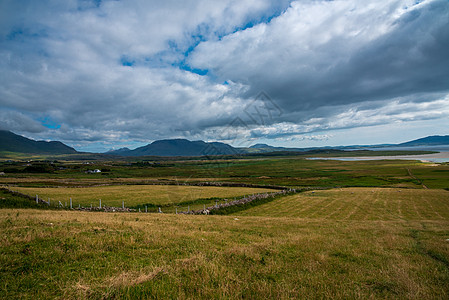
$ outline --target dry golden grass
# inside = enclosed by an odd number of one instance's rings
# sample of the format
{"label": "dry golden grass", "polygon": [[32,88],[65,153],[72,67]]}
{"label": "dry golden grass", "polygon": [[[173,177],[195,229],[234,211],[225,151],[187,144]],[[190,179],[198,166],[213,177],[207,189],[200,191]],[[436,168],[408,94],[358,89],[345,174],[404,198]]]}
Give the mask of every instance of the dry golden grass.
{"label": "dry golden grass", "polygon": [[138,272],[139,271],[129,272],[125,271],[106,280],[107,286],[111,286],[117,288],[125,287],[130,286],[134,286],[152,280],[165,270],[161,267],[156,267],[153,271],[149,272],[142,271]]}
{"label": "dry golden grass", "polygon": [[0,288],[0,298],[72,299],[89,298],[188,298],[192,299],[231,298],[330,298],[334,299],[371,298],[446,299],[449,293],[449,228],[448,219],[430,219],[424,215],[403,214],[403,218],[378,218],[378,211],[374,209],[375,218],[345,218],[348,214],[340,214],[341,218],[326,218],[333,208],[330,204],[328,213],[321,212],[322,217],[306,218],[281,217],[187,216],[183,215],[90,213],[66,211],[18,210],[6,209],[0,210],[0,259],[2,284]]}

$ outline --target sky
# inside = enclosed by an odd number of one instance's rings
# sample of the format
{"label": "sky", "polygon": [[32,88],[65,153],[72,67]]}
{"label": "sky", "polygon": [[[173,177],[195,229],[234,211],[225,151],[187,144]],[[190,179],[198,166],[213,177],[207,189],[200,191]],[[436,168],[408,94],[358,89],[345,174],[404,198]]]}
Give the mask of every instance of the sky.
{"label": "sky", "polygon": [[81,151],[102,152],[123,147],[135,148],[159,139],[184,138],[191,140],[219,141],[242,147],[263,143],[276,146],[301,147],[391,143],[398,143],[430,135],[449,135],[449,0],[400,0],[396,1],[346,0],[302,0],[298,1],[278,0],[162,0],[0,0],[0,128],[38,140],[59,140]]}

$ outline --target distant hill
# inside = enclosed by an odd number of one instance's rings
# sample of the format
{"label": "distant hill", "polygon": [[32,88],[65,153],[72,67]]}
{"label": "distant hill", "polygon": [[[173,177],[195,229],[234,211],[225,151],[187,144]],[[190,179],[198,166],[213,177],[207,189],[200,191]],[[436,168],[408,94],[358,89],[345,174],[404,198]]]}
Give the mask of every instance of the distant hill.
{"label": "distant hill", "polygon": [[78,152],[74,149],[58,141],[53,141],[49,142],[43,141],[38,141],[32,140],[5,130],[0,130],[0,151],[4,151],[20,153],[39,154],[73,154]]}
{"label": "distant hill", "polygon": [[121,153],[126,153],[132,150],[126,147],[125,147],[118,149],[114,150],[110,150],[104,153],[107,154],[121,155]]}
{"label": "distant hill", "polygon": [[330,146],[322,147],[298,148],[275,147],[265,144],[256,144],[247,148],[241,148],[242,151],[248,153],[267,153],[276,151],[291,152],[300,152],[313,150],[318,149],[339,149],[343,150],[350,149],[350,150],[359,149],[376,148],[380,149],[394,147],[405,147],[424,146],[428,146],[449,145],[449,136],[447,135],[445,136],[430,136],[411,141],[398,144],[388,144],[366,145],[337,146],[329,147]]}
{"label": "distant hill", "polygon": [[202,141],[190,141],[186,139],[168,139],[166,140],[159,140],[145,146],[137,148],[133,150],[125,150],[121,149],[114,151],[107,152],[108,154],[112,154],[126,156],[197,156],[220,155],[232,155],[240,152],[239,150],[227,144],[216,142],[209,143]]}
{"label": "distant hill", "polygon": [[250,148],[259,149],[272,148],[276,148],[267,144],[256,144],[254,145],[249,147]]}
{"label": "distant hill", "polygon": [[311,149],[309,148],[297,148],[277,147],[265,144],[256,144],[247,148],[241,148],[242,151],[248,153],[266,153],[270,152],[287,151],[296,151],[294,152],[301,151],[299,152],[304,151]]}
{"label": "distant hill", "polygon": [[430,136],[407,142],[399,144],[397,145],[400,146],[423,146],[444,145],[449,145],[449,135],[445,135],[447,136]]}

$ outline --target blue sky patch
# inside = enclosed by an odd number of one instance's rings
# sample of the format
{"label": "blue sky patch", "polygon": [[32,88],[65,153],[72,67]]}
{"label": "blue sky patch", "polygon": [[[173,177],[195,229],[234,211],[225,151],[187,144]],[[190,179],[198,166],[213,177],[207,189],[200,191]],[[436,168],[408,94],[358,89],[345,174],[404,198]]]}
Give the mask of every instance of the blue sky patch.
{"label": "blue sky patch", "polygon": [[61,126],[61,124],[59,124],[51,119],[49,116],[46,116],[46,117],[38,119],[41,123],[44,126],[50,129],[59,129]]}
{"label": "blue sky patch", "polygon": [[201,76],[207,75],[209,72],[209,70],[207,69],[200,69],[192,68],[183,61],[184,62],[173,64],[174,67],[178,67],[179,69],[183,70],[200,75]]}
{"label": "blue sky patch", "polygon": [[128,66],[130,67],[134,65],[135,64],[135,60],[133,60],[130,58],[126,56],[122,56],[120,60],[121,65],[124,66]]}

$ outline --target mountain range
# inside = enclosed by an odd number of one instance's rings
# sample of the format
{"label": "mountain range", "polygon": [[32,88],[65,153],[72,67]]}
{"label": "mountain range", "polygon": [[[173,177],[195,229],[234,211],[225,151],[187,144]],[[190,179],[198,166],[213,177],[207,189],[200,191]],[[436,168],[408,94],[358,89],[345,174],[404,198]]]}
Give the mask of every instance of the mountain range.
{"label": "mountain range", "polygon": [[[135,157],[142,156],[203,156],[265,153],[281,151],[299,152],[316,149],[360,149],[373,148],[404,147],[445,145],[449,145],[449,135],[444,136],[430,136],[411,141],[398,144],[351,146],[329,147],[301,148],[276,147],[265,144],[256,144],[247,148],[236,148],[224,143],[216,142],[192,141],[185,139],[177,139],[157,140],[145,146],[134,149],[123,148],[106,152],[105,155],[126,156],[131,156]],[[75,149],[64,144],[58,141],[35,141],[8,131],[0,130],[0,152],[11,152],[31,154],[74,154],[79,153]]]}
{"label": "mountain range", "polygon": [[113,151],[106,152],[110,154],[125,156],[200,156],[223,155],[229,155],[241,153],[238,149],[224,143],[214,142],[209,143],[202,141],[190,141],[186,139],[171,139],[167,140],[161,140],[155,141],[148,145],[131,150],[127,148],[123,148]]}
{"label": "mountain range", "polygon": [[0,151],[14,152],[18,153],[37,154],[74,154],[78,152],[75,149],[66,145],[61,142],[57,141],[35,141],[19,135],[17,135],[9,131],[0,130]]}

